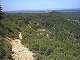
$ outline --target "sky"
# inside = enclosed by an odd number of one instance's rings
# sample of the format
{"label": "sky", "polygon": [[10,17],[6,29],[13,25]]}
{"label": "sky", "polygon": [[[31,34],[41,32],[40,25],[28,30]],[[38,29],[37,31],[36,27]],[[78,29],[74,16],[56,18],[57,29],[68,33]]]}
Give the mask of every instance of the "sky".
{"label": "sky", "polygon": [[0,0],[1,3],[4,11],[9,11],[22,10],[55,10],[68,9],[73,9],[80,8],[80,0]]}

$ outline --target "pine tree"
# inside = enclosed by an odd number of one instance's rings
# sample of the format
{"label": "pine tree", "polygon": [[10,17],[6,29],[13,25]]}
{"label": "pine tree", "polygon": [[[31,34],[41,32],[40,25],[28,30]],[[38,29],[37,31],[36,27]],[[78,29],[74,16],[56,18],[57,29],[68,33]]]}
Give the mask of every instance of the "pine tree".
{"label": "pine tree", "polygon": [[3,14],[1,4],[0,7],[0,20],[3,19]]}

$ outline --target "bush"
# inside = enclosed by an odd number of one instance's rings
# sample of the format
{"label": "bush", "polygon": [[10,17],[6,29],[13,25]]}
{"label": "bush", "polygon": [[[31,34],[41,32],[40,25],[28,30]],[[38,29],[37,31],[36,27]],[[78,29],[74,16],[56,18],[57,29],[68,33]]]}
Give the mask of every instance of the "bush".
{"label": "bush", "polygon": [[6,41],[2,38],[2,40],[0,36],[0,38],[0,59],[4,59],[7,60],[10,54],[11,45]]}

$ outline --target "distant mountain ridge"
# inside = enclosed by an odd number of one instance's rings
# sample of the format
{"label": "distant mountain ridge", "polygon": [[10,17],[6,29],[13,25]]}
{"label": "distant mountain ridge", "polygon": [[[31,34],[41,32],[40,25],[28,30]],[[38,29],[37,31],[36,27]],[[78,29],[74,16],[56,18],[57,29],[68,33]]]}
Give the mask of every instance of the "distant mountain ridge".
{"label": "distant mountain ridge", "polygon": [[38,10],[34,11],[32,10],[19,10],[17,11],[7,11],[7,13],[48,13],[48,11],[46,10]]}
{"label": "distant mountain ridge", "polygon": [[57,12],[80,12],[80,9],[65,9],[63,10],[54,10]]}
{"label": "distant mountain ridge", "polygon": [[55,13],[56,12],[57,13],[62,12],[60,13],[67,12],[80,12],[80,9],[65,9],[63,10],[22,10],[10,11],[6,11],[6,13]]}

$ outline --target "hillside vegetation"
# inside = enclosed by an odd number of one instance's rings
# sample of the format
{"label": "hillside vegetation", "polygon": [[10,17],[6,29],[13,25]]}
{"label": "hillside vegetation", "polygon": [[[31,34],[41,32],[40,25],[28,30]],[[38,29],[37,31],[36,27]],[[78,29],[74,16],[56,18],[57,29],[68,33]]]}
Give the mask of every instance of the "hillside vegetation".
{"label": "hillside vegetation", "polygon": [[[35,53],[35,60],[79,60],[80,58],[80,24],[79,22],[71,21],[73,20],[68,20],[61,15],[62,14],[55,13],[35,14],[27,14],[23,13],[25,14],[21,13],[23,14],[18,13],[14,14],[15,13],[11,14],[7,14],[4,19],[0,20],[0,34],[1,38],[5,38],[7,37],[14,38],[18,38],[18,34],[20,34],[17,32],[22,32],[23,39],[22,40],[22,44],[23,44],[27,47],[32,51]],[[8,49],[10,48],[6,46],[9,44],[6,44],[2,41],[6,41],[1,39],[0,42],[0,57],[7,56],[7,53],[5,56],[3,53],[3,51],[6,53],[10,51]],[[1,50],[2,48],[3,50]],[[8,54],[9,55],[11,53]],[[2,42],[4,43],[1,43]],[[8,57],[9,59],[9,56]]]}

